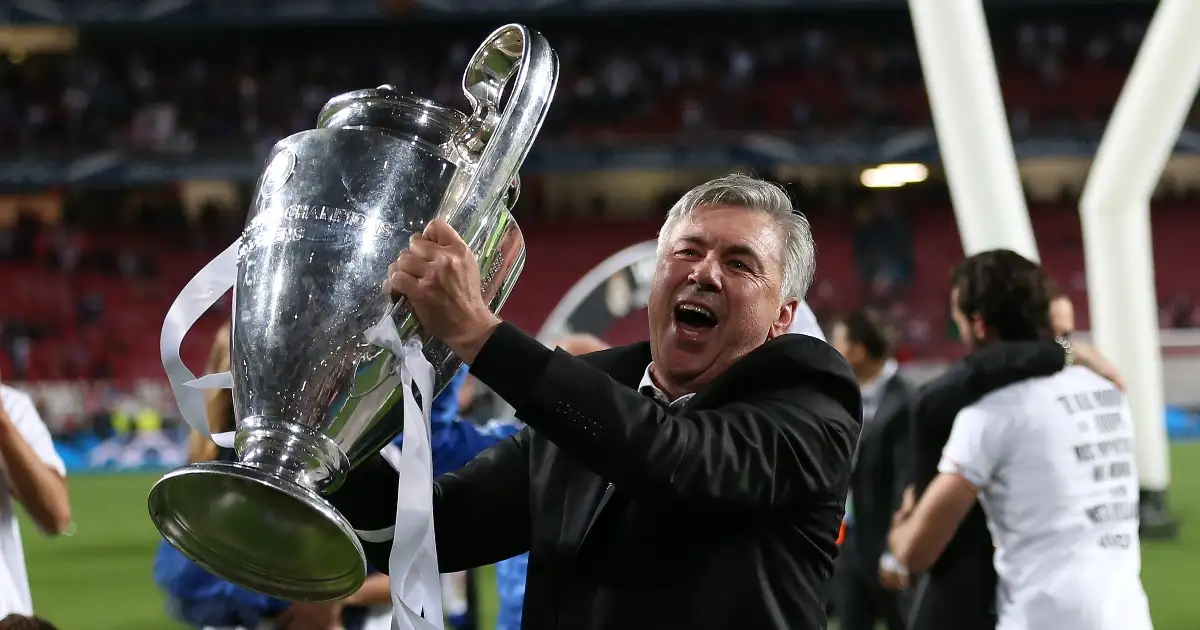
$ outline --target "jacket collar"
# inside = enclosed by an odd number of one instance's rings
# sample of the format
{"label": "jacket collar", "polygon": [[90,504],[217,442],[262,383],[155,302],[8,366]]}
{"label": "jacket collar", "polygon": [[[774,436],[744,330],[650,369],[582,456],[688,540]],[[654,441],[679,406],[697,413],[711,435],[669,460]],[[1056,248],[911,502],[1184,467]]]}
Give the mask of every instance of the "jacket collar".
{"label": "jacket collar", "polygon": [[[793,384],[799,379],[809,380],[861,420],[861,393],[851,368],[842,356],[827,343],[806,335],[785,334],[768,341],[748,354],[687,401],[683,409],[715,407],[753,391]],[[638,389],[652,359],[648,341],[587,354],[591,363],[628,387]]]}

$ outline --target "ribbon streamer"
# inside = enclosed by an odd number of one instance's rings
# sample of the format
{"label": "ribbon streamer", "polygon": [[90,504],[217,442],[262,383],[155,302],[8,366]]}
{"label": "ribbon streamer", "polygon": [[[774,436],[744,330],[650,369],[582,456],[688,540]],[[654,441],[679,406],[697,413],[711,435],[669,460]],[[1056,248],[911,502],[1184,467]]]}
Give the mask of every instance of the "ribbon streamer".
{"label": "ribbon streamer", "polygon": [[180,347],[186,334],[194,325],[236,282],[237,270],[237,254],[241,241],[240,237],[211,261],[184,287],[168,311],[160,336],[160,357],[182,417],[191,428],[224,448],[233,448],[234,431],[212,434],[209,429],[203,390],[232,388],[232,376],[227,372],[206,375],[197,379],[180,358]]}
{"label": "ribbon streamer", "polygon": [[[401,358],[400,373],[403,390],[404,424],[398,471],[400,475],[392,549],[389,560],[393,606],[393,630],[444,630],[440,577],[437,560],[433,513],[433,488],[430,413],[433,396],[434,368],[423,355],[421,343],[413,338],[396,355]],[[420,395],[420,404],[415,399],[412,390],[414,382]]]}

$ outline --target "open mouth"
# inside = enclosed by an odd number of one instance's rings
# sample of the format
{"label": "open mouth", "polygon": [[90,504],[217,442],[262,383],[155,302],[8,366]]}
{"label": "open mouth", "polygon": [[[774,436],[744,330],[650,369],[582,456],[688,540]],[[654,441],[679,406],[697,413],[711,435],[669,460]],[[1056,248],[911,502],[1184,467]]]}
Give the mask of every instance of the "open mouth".
{"label": "open mouth", "polygon": [[713,311],[703,306],[687,303],[676,306],[674,313],[677,322],[685,327],[698,330],[707,330],[715,327],[719,324],[719,319]]}

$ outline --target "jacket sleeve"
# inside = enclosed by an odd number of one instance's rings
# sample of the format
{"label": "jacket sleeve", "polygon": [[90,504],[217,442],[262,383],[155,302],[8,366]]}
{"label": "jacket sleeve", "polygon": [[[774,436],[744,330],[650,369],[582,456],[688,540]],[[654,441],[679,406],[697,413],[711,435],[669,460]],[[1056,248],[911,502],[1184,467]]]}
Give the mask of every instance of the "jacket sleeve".
{"label": "jacket sleeve", "polygon": [[[528,551],[530,529],[528,472],[526,455],[527,431],[495,444],[458,471],[439,477],[434,483],[434,516],[439,566],[442,574],[485,565]],[[395,524],[399,475],[383,456],[376,454],[352,470],[343,485],[327,497],[359,533],[369,564],[386,574],[392,542],[390,536],[380,533],[389,531]]]}
{"label": "jacket sleeve", "polygon": [[973,403],[989,393],[1025,379],[1053,375],[1065,367],[1065,351],[1058,343],[1051,341],[1031,341],[1002,343],[983,348],[969,355],[961,369],[952,373],[955,381],[950,387],[958,390],[958,395],[967,400],[963,406]]}
{"label": "jacket sleeve", "polygon": [[[509,324],[497,328],[476,359],[472,372],[513,406],[522,421],[612,483],[632,491],[644,491],[712,505],[770,508],[844,489],[860,426],[858,420],[833,398],[823,393],[820,381],[798,384],[764,394],[755,400],[733,403],[714,410],[676,412],[667,410],[589,364],[562,351],[551,351]],[[512,368],[513,363],[544,366],[536,373]]]}
{"label": "jacket sleeve", "polygon": [[912,454],[910,421],[911,417],[908,401],[891,421],[888,435],[891,453],[892,492],[891,509],[893,513],[901,507],[904,491],[911,482],[912,476]]}
{"label": "jacket sleeve", "polygon": [[992,392],[1025,379],[1052,375],[1065,367],[1065,350],[1054,341],[1000,342],[973,352],[961,363],[954,365],[916,395],[910,405],[910,479],[920,493],[936,474],[936,467],[958,411]]}

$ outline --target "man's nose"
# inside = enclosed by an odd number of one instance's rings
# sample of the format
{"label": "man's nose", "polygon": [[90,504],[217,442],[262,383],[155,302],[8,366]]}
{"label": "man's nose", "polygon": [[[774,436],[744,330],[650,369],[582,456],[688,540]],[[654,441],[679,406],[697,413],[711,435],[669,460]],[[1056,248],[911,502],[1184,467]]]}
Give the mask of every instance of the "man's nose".
{"label": "man's nose", "polygon": [[694,264],[688,279],[702,290],[719,291],[721,286],[721,262],[710,257],[707,257]]}

